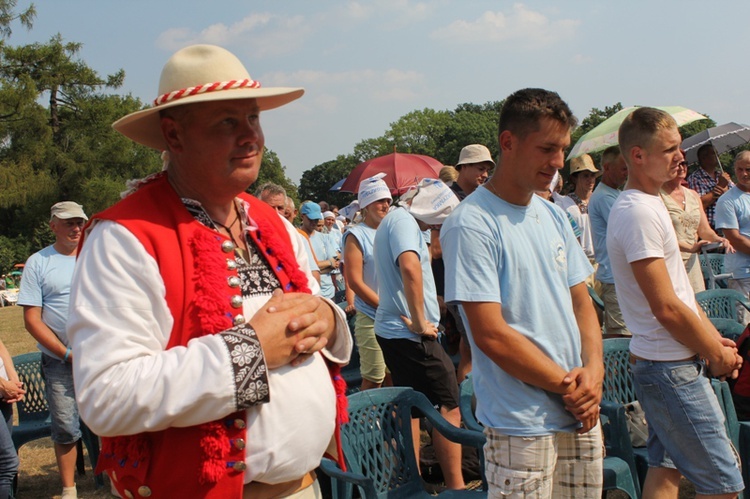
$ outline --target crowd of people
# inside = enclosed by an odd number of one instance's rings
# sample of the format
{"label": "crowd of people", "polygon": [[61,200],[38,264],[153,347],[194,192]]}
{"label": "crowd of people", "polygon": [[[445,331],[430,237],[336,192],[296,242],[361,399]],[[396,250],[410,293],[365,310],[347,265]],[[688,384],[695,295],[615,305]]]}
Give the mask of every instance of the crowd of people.
{"label": "crowd of people", "polygon": [[[324,454],[345,466],[338,430],[347,421],[345,387],[340,370],[358,348],[363,391],[391,385],[411,387],[425,394],[449,423],[460,426],[458,383],[471,371],[477,400],[476,417],[486,427],[485,468],[490,497],[602,497],[603,455],[599,412],[603,383],[602,332],[631,337],[631,361],[636,391],[649,423],[649,466],[643,497],[676,497],[681,475],[704,497],[733,497],[745,487],[707,375],[734,376],[742,361],[733,342],[722,338],[694,301],[702,282],[695,256],[710,241],[724,246],[735,288],[750,293],[750,152],[736,160],[737,185],[718,166],[714,149],[701,148],[699,169],[688,177],[675,120],[660,110],[639,107],[620,127],[619,145],[604,150],[599,169],[588,154],[570,161],[570,194],[561,195],[564,155],[578,121],[558,93],[540,89],[521,89],[506,98],[499,119],[497,159],[481,144],[466,144],[453,166],[442,169],[439,179],[424,179],[395,201],[382,173],[360,181],[356,202],[341,208],[311,199],[297,207],[281,186],[268,182],[245,194],[257,179],[265,143],[259,114],[301,98],[304,89],[261,86],[234,55],[217,46],[194,45],[177,51],[164,66],[154,106],[122,117],[113,127],[130,139],[163,153],[165,170],[134,183],[120,202],[88,219],[81,206],[69,200],[52,206],[50,226],[57,240],[27,261],[19,298],[27,329],[40,344],[64,499],[77,498],[73,472],[79,417],[103,440],[98,469],[106,472],[119,497],[322,498],[315,470]],[[433,431],[432,440],[447,488],[464,489],[460,446]],[[2,410],[6,420],[10,404],[24,395],[11,360],[0,343]],[[0,499],[5,498],[19,461],[3,466],[12,449],[0,424]],[[460,358],[457,368],[439,340],[446,329],[457,332]],[[602,296],[605,311],[600,320],[588,293],[591,286]]]}

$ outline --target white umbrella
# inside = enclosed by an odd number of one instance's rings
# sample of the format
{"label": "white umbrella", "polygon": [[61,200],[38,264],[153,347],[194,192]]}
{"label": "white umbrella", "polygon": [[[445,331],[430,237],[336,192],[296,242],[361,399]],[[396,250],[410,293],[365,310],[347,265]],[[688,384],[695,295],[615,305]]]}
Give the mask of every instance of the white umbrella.
{"label": "white umbrella", "polygon": [[750,126],[748,125],[731,122],[725,124],[704,130],[683,140],[681,147],[685,152],[688,164],[692,164],[697,162],[697,152],[703,144],[711,143],[716,151],[718,155],[741,146],[750,142]]}
{"label": "white umbrella", "polygon": [[[568,155],[568,159],[580,156],[584,154],[601,151],[612,145],[617,145],[619,140],[618,134],[620,125],[628,115],[640,106],[633,106],[621,110],[601,123],[581,137]],[[690,109],[678,106],[655,106],[655,107],[668,113],[673,117],[679,126],[702,119],[706,119],[706,117]]]}

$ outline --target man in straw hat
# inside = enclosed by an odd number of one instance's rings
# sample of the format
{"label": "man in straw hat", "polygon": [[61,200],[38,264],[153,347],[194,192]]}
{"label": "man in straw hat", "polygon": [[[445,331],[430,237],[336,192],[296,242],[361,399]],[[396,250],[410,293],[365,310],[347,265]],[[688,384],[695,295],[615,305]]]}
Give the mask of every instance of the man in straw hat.
{"label": "man in straw hat", "polygon": [[658,194],[662,185],[677,175],[684,156],[680,149],[681,139],[676,122],[667,112],[641,106],[624,120],[619,129],[619,143],[628,168],[628,182],[612,208],[608,223],[607,247],[619,300],[627,327],[632,332],[630,364],[636,395],[644,410],[648,425],[648,472],[643,488],[643,497],[677,498],[682,475],[694,484],[697,497],[734,498],[744,487],[738,457],[725,430],[723,415],[708,376],[735,376],[742,363],[734,342],[721,336],[697,303],[680,253],[678,241],[668,211]]}
{"label": "man in straw hat", "polygon": [[[458,390],[454,365],[438,340],[439,309],[427,244],[421,232],[433,226],[439,226],[459,202],[450,188],[438,179],[423,179],[418,186],[402,196],[401,206],[384,217],[377,230],[374,240],[374,257],[378,283],[379,302],[375,315],[375,333],[391,375],[394,386],[409,386],[423,393],[450,423],[459,427]],[[446,486],[451,489],[464,489],[461,465],[461,447],[433,430],[433,441],[438,461],[442,470]],[[413,430],[418,435],[418,420],[412,420]],[[415,450],[418,457],[419,443],[415,442]]]}
{"label": "man in straw hat", "polygon": [[490,497],[524,497],[532,491],[536,497],[601,498],[602,480],[602,435],[598,424],[603,375],[601,331],[584,280],[592,271],[563,211],[533,193],[549,188],[556,172],[564,166],[564,155],[576,120],[566,103],[555,93],[540,89],[525,89],[508,96],[500,114],[498,168],[489,181],[464,200],[441,228],[441,240],[446,267],[456,271],[446,274],[446,301],[459,303],[468,332],[473,360],[473,380],[477,401],[477,416],[486,428],[486,472]]}
{"label": "man in straw hat", "polygon": [[266,204],[244,193],[257,177],[265,144],[259,114],[302,96],[302,88],[261,88],[235,56],[220,47],[196,44],[174,53],[163,69],[155,106],[126,116],[113,125],[116,130],[139,143],[169,152],[167,170],[143,181],[137,191],[94,218],[86,233],[74,282],[69,332],[73,344],[75,380],[82,417],[96,433],[104,436],[99,468],[107,470],[122,497],[321,497],[313,472],[326,450],[340,459],[332,439],[345,412],[344,384],[337,372],[339,365],[348,362],[351,346],[345,316],[330,302],[313,295],[319,290],[291,225]]}

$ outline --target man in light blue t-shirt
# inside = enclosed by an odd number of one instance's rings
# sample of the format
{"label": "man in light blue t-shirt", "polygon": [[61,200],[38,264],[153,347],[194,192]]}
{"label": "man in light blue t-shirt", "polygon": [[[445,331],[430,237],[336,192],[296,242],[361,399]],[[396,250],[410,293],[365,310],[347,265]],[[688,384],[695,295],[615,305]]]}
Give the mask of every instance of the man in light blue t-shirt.
{"label": "man in light blue t-shirt", "polygon": [[[454,366],[438,339],[439,308],[427,245],[421,231],[440,224],[458,203],[458,199],[448,186],[436,179],[424,179],[416,188],[402,196],[402,206],[390,212],[379,225],[374,238],[374,259],[378,282],[378,306],[375,316],[375,333],[394,386],[408,386],[425,394],[430,401],[452,425],[459,426],[458,389]],[[432,436],[437,458],[449,489],[464,489],[461,465],[461,446],[447,439],[438,432],[433,432]],[[418,420],[414,418],[412,425],[414,433],[419,435]],[[415,442],[415,451],[418,456],[418,442]]]}
{"label": "man in light blue t-shirt", "polygon": [[735,159],[735,172],[737,184],[732,187],[718,199],[715,209],[715,224],[717,230],[722,229],[724,235],[735,248],[735,252],[725,254],[725,269],[732,274],[732,278],[728,281],[728,286],[741,292],[746,296],[750,296],[750,151],[742,151]]}
{"label": "man in light blue t-shirt", "polygon": [[601,331],[584,280],[594,271],[575,237],[564,211],[533,193],[548,189],[556,172],[564,166],[564,153],[570,142],[570,132],[577,122],[570,109],[556,93],[538,89],[523,89],[507,97],[500,115],[499,161],[493,178],[465,199],[443,225],[440,238],[446,266],[456,271],[446,275],[446,301],[460,303],[472,348],[474,388],[477,400],[477,418],[486,426],[485,467],[490,497],[522,497],[532,490],[540,497],[600,497],[602,488],[602,437],[598,422],[603,376]]}
{"label": "man in light blue t-shirt", "polygon": [[66,332],[70,291],[78,246],[84,223],[88,219],[80,205],[69,200],[52,205],[50,227],[55,236],[55,243],[30,256],[25,265],[19,293],[18,304],[24,306],[24,320],[26,329],[37,341],[42,354],[42,367],[46,383],[46,396],[49,404],[52,423],[52,438],[63,487],[63,499],[72,499],[76,497],[74,474],[77,455],[76,443],[81,437],[72,373],[72,353]]}
{"label": "man in light blue t-shirt", "polygon": [[602,178],[592,195],[589,202],[589,215],[597,264],[596,279],[599,284],[599,292],[604,304],[604,332],[610,334],[630,334],[624,322],[617,297],[606,245],[608,219],[612,206],[621,192],[621,188],[627,180],[627,166],[618,146],[611,146],[602,153]]}

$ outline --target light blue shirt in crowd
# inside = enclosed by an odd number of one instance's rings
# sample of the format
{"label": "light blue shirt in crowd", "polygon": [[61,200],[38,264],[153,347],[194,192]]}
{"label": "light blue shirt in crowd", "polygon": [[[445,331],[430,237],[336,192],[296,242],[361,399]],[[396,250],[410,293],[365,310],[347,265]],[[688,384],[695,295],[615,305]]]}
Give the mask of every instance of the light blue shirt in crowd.
{"label": "light blue shirt in crowd", "polygon": [[[445,276],[445,296],[447,302],[493,302],[502,304],[503,319],[513,328],[531,341],[565,371],[582,365],[580,332],[575,318],[569,288],[584,281],[593,270],[574,235],[565,212],[557,206],[533,195],[529,206],[512,205],[482,187],[464,199],[443,225],[440,239],[446,268],[456,269]],[[476,346],[466,314],[461,309],[461,315],[467,328],[473,360],[473,380],[477,401],[477,417],[484,425],[493,427],[506,434],[521,436],[537,436],[563,431],[573,431],[580,425],[564,407],[561,396],[523,382],[504,371]]]}
{"label": "light blue shirt in crowd", "polygon": [[[56,335],[64,345],[68,345],[66,329],[69,307],[70,288],[76,260],[76,255],[69,256],[60,254],[53,246],[49,246],[30,256],[26,262],[23,272],[17,305],[42,307],[42,320]],[[38,343],[38,348],[44,353],[58,359],[60,358]]]}
{"label": "light blue shirt in crowd", "polygon": [[[332,258],[333,254],[329,254],[329,247],[326,243],[327,235],[321,233],[317,231],[313,231],[310,237],[311,246],[317,260],[318,261],[323,261]],[[320,278],[320,283],[321,289],[320,296],[326,298],[333,299],[335,294],[335,290],[332,279],[330,275],[321,273]]]}
{"label": "light blue shirt in crowd", "polygon": [[[714,218],[716,229],[736,229],[742,235],[750,238],[750,194],[743,191],[735,185],[720,197],[716,204]],[[734,279],[741,279],[750,278],[750,255],[737,251],[733,253],[726,253],[724,265],[727,272],[731,272]]]}
{"label": "light blue shirt in crowd", "polygon": [[397,258],[404,252],[413,251],[419,256],[422,270],[425,316],[426,320],[437,325],[440,318],[435,285],[429,258],[429,250],[416,219],[403,208],[398,208],[391,211],[383,220],[377,230],[374,241],[374,256],[379,288],[379,305],[375,318],[375,335],[388,339],[408,339],[419,342],[422,337],[410,331],[400,316],[411,317],[404,292],[404,286]]}
{"label": "light blue shirt in crowd", "polygon": [[[344,236],[344,242],[348,236],[354,237],[358,242],[363,254],[363,280],[366,285],[376,293],[378,293],[378,280],[373,253],[376,230],[363,223],[360,223],[349,227]],[[362,313],[374,320],[376,312],[376,308],[368,304],[357,295],[355,294],[354,304],[357,311]]]}
{"label": "light blue shirt in crowd", "polygon": [[607,223],[612,206],[619,195],[621,191],[608,186],[601,181],[595,189],[590,199],[588,208],[589,212],[589,220],[591,225],[595,255],[598,266],[596,273],[596,279],[603,283],[614,284],[614,280],[606,245],[607,233]]}

